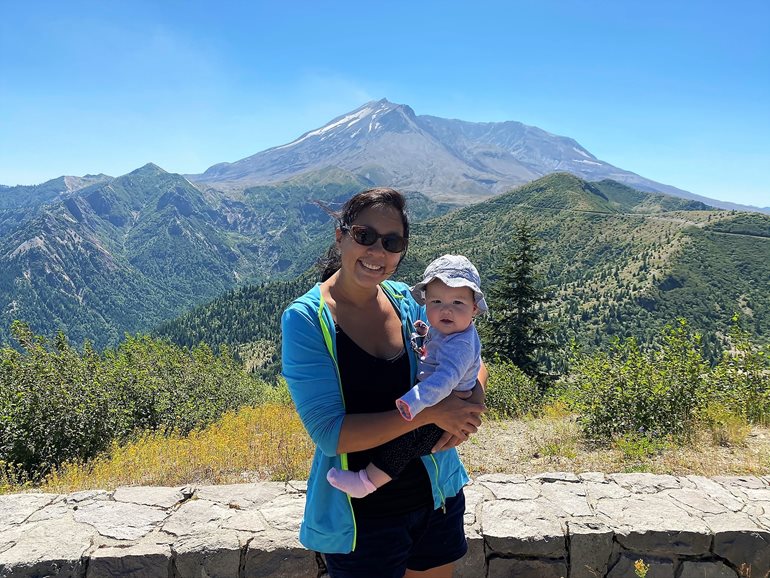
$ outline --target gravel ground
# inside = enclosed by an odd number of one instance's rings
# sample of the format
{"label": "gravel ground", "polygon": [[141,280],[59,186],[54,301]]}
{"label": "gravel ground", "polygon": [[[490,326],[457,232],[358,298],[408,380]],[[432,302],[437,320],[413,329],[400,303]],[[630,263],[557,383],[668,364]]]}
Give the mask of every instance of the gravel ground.
{"label": "gravel ground", "polygon": [[704,431],[690,446],[670,447],[651,457],[628,456],[618,449],[593,447],[584,442],[574,417],[524,420],[486,420],[477,434],[458,449],[471,476],[486,473],[516,473],[529,475],[546,472],[560,471],[583,472],[587,471],[618,472],[640,471],[678,475],[738,475],[742,474],[763,475],[770,473],[770,428],[753,427],[743,444],[728,446],[716,445]]}

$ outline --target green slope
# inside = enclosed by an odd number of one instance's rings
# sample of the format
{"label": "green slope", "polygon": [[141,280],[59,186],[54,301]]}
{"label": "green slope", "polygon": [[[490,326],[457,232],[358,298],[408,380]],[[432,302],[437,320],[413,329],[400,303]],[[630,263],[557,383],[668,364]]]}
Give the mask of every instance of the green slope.
{"label": "green slope", "polygon": [[[525,220],[534,228],[541,245],[542,271],[548,285],[553,286],[555,299],[547,314],[558,326],[562,344],[573,338],[590,345],[604,345],[614,337],[636,336],[649,341],[664,325],[684,316],[706,335],[706,345],[713,356],[720,348],[719,336],[726,333],[733,311],[742,312],[754,334],[765,341],[770,334],[770,216],[709,210],[701,203],[637,191],[611,181],[588,183],[568,174],[553,174],[496,198],[414,224],[410,250],[396,277],[414,284],[429,261],[446,252],[467,254],[478,266],[486,287],[492,280],[491,275],[497,260],[512,239],[514,222]],[[244,304],[225,297],[210,304],[208,322],[201,322],[192,311],[185,323],[211,327],[218,315],[225,316],[216,322],[224,328],[240,316]],[[242,343],[276,338],[261,332],[263,326],[275,327],[274,310],[255,312],[245,314],[253,331],[241,337],[217,337],[221,342]],[[264,293],[272,303],[276,289],[266,284],[247,297],[258,302]],[[206,340],[208,330],[199,330],[196,337]]]}
{"label": "green slope", "polygon": [[[60,189],[66,185],[63,178],[27,193],[28,205],[12,205],[0,210],[0,327],[0,342],[7,340],[11,320],[24,319],[38,333],[47,334],[63,328],[75,343],[90,339],[99,346],[117,343],[125,332],[145,331],[240,284],[275,278],[293,278],[308,268],[327,245],[331,222],[329,216],[312,201],[319,200],[336,209],[352,195],[370,184],[339,169],[326,169],[274,185],[227,192],[198,188],[179,175],[171,174],[151,163],[116,179],[93,178],[90,187],[85,179],[70,185],[83,187],[63,194]],[[450,205],[437,205],[418,193],[409,195],[417,219],[449,211]],[[20,202],[22,191],[3,189],[0,193]]]}

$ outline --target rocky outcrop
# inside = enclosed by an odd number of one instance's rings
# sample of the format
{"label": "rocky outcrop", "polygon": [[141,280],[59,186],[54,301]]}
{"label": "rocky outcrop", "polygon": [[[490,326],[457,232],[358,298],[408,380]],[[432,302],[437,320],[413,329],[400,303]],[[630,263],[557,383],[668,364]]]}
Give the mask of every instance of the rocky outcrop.
{"label": "rocky outcrop", "polygon": [[[704,578],[770,577],[770,477],[681,477],[644,474],[556,473],[529,477],[493,474],[479,477],[466,489],[467,507],[465,521],[470,550],[454,571],[456,577],[620,578],[634,576],[634,563],[640,559],[649,566],[648,577]],[[174,488],[128,487],[111,492],[89,491],[65,495],[31,493],[0,496],[0,578],[32,578],[45,576],[88,578],[121,576],[138,578],[317,577],[324,575],[322,559],[299,544],[297,534],[305,499],[305,482],[291,482]]]}

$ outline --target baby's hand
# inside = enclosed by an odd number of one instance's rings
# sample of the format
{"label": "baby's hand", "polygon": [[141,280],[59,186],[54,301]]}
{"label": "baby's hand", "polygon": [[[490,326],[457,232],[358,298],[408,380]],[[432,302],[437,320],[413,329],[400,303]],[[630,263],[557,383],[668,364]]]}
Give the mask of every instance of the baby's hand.
{"label": "baby's hand", "polygon": [[413,324],[416,333],[420,336],[424,337],[428,332],[428,326],[425,322],[421,320],[416,320]]}
{"label": "baby's hand", "polygon": [[464,391],[457,391],[453,390],[452,393],[457,397],[461,399],[466,399],[470,398],[472,394],[472,390]]}

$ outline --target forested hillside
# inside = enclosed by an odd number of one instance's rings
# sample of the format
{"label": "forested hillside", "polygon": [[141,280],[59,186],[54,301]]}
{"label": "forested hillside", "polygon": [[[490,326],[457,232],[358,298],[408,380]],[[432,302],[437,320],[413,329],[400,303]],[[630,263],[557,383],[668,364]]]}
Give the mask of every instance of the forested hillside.
{"label": "forested hillside", "polygon": [[[43,335],[63,330],[75,344],[89,340],[99,347],[118,344],[125,333],[144,332],[240,285],[274,279],[292,279],[306,270],[328,242],[326,232],[331,218],[314,200],[333,206],[372,184],[332,167],[273,185],[226,192],[196,187],[184,178],[150,164],[118,178],[99,176],[74,181],[67,176],[36,187],[19,187],[0,189],[0,326],[0,343],[8,341],[11,321],[22,319]],[[434,203],[418,193],[408,193],[414,218],[421,220],[444,213],[453,206]]]}
{"label": "forested hillside", "polygon": [[[395,277],[410,283],[416,282],[426,264],[436,256],[448,252],[465,254],[477,264],[485,286],[494,281],[492,271],[511,240],[515,222],[526,221],[536,233],[544,283],[552,288],[553,298],[546,317],[557,326],[557,339],[563,347],[572,339],[589,346],[606,346],[613,338],[633,336],[646,343],[677,318],[687,318],[693,328],[703,333],[706,356],[716,359],[735,312],[742,314],[744,325],[761,343],[770,337],[770,216],[713,210],[698,202],[636,191],[612,181],[589,183],[568,174],[553,174],[496,198],[414,224],[409,253]],[[181,343],[194,344],[198,339],[210,343],[255,344],[268,351],[276,346],[278,315],[285,304],[311,284],[312,272],[302,282],[267,284],[234,292],[164,326],[161,331]],[[331,224],[326,224],[326,233],[331,239]],[[272,354],[267,365],[275,362]]]}

